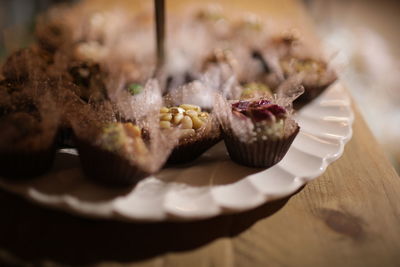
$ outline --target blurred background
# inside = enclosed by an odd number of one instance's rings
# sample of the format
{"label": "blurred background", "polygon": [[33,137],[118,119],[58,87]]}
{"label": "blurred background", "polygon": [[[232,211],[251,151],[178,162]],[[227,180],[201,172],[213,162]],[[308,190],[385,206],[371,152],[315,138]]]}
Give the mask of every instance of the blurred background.
{"label": "blurred background", "polygon": [[[398,172],[400,173],[400,39],[398,27],[400,23],[400,2],[387,0],[297,0],[304,5],[312,20],[321,39],[330,53],[335,55],[334,62],[339,68],[342,78],[347,85],[367,123],[382,146]],[[76,1],[54,0],[0,0],[0,62],[2,62],[8,53],[20,47],[27,46],[32,40],[32,33],[36,15],[53,5],[65,2],[71,3]]]}
{"label": "blurred background", "polygon": [[400,2],[388,0],[349,0],[345,1],[337,0],[312,0],[304,2],[315,23],[318,32],[328,50],[337,52],[335,61],[341,68],[341,75],[351,92],[365,120],[397,170],[400,174],[400,37],[399,33],[400,17]]}

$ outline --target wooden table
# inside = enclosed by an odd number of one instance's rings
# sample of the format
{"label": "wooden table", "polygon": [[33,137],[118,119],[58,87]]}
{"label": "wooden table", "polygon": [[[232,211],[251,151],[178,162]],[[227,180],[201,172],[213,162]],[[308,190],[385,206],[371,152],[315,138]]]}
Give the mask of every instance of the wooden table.
{"label": "wooden table", "polygon": [[[161,223],[141,224],[85,219],[40,207],[0,190],[0,259],[8,263],[12,262],[18,265],[29,262],[40,264],[54,262],[70,265],[102,264],[107,265],[121,263],[132,266],[277,266],[400,266],[400,180],[355,107],[354,137],[346,146],[343,156],[329,167],[325,174],[314,180],[292,197],[264,205],[254,210],[239,214],[222,216],[208,220],[186,223]],[[296,1],[280,1],[277,12],[287,15],[284,11],[288,10],[300,18],[306,16]],[[276,1],[265,1],[267,6]]]}

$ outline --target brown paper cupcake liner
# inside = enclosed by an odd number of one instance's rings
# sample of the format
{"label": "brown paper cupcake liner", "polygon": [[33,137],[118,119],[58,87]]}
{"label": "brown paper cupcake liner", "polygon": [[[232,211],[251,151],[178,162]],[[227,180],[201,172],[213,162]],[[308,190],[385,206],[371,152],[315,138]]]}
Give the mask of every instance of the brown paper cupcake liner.
{"label": "brown paper cupcake liner", "polygon": [[297,126],[296,130],[292,134],[286,138],[278,140],[258,140],[254,142],[250,143],[246,143],[241,141],[231,133],[226,133],[224,136],[224,141],[229,154],[232,160],[237,163],[243,165],[251,167],[264,168],[268,168],[278,163],[284,157],[299,131],[300,128]]}
{"label": "brown paper cupcake liner", "polygon": [[59,129],[57,136],[57,146],[59,149],[66,148],[73,148],[76,146],[75,143],[74,139],[73,130],[71,127],[63,127]]}
{"label": "brown paper cupcake liner", "polygon": [[330,83],[325,85],[319,86],[308,86],[304,85],[304,93],[299,96],[293,103],[293,107],[295,110],[299,110],[306,105],[311,102],[325,91],[332,83]]}
{"label": "brown paper cupcake liner", "polygon": [[101,149],[82,140],[74,139],[78,149],[81,166],[83,173],[91,180],[109,185],[117,186],[134,185],[142,179],[149,175],[149,173],[132,164],[130,161],[114,153]]}
{"label": "brown paper cupcake liner", "polygon": [[206,138],[199,140],[194,141],[181,144],[174,148],[169,157],[167,161],[168,164],[176,164],[187,163],[193,161],[199,157],[205,152],[220,141],[222,140],[222,137],[215,137],[213,138]]}
{"label": "brown paper cupcake liner", "polygon": [[55,156],[57,146],[53,145],[46,149],[41,150],[37,151],[21,152],[15,151],[4,152],[0,152],[0,175],[8,178],[23,179],[30,178],[41,175],[45,173],[50,170],[53,164]]}

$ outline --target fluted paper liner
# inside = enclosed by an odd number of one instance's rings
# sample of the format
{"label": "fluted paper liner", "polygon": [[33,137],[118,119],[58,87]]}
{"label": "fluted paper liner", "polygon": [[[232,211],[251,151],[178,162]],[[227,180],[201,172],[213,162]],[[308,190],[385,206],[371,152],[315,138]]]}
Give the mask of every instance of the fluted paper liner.
{"label": "fluted paper liner", "polygon": [[253,142],[249,143],[244,142],[239,139],[229,132],[224,134],[224,141],[229,154],[232,160],[240,164],[245,165],[251,167],[262,167],[267,168],[272,166],[279,162],[283,158],[287,152],[299,131],[300,128],[297,126],[296,130],[290,135],[281,139],[273,140],[257,140]]}

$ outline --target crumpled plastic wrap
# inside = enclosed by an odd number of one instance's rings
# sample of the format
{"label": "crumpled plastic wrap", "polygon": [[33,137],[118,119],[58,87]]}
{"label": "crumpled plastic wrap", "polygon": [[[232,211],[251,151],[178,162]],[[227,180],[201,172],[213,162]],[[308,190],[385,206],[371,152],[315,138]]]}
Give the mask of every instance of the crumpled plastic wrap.
{"label": "crumpled plastic wrap", "polygon": [[219,139],[220,133],[215,106],[216,104],[216,99],[220,85],[219,84],[207,79],[206,75],[199,79],[175,89],[165,96],[164,97],[164,103],[166,107],[177,106],[183,104],[187,104],[199,106],[203,111],[207,111],[209,114],[208,122],[203,125],[200,129],[196,130],[196,134],[188,139],[190,139],[189,141],[199,140],[205,138],[213,139],[214,138]]}
{"label": "crumpled plastic wrap", "polygon": [[[226,100],[221,94],[217,94],[215,108],[218,119],[223,130],[232,134],[243,142],[252,142],[255,131],[255,123],[249,118],[244,119],[234,115],[232,111],[232,104],[240,101],[239,99],[235,100]],[[292,102],[304,92],[304,88],[295,81],[287,81],[278,88],[277,93],[270,97],[251,99],[246,99],[246,101],[267,100],[284,108],[288,115],[284,122],[284,129],[282,138],[290,135],[295,131],[298,126],[293,117],[293,111]]]}
{"label": "crumpled plastic wrap", "polygon": [[71,113],[73,129],[78,138],[95,146],[101,147],[100,137],[103,132],[104,128],[113,123],[119,123],[130,122],[135,125],[139,126],[142,130],[142,137],[146,145],[148,153],[144,155],[139,153],[133,149],[130,155],[121,155],[130,161],[132,165],[137,167],[147,173],[153,173],[159,170],[164,164],[175,145],[179,133],[175,131],[164,132],[159,125],[159,111],[162,105],[162,99],[160,90],[158,84],[155,80],[149,80],[145,86],[143,92],[137,95],[130,95],[126,90],[121,90],[115,96],[114,102],[110,101],[106,101],[101,103],[83,103],[76,97],[70,101],[68,109]]}

